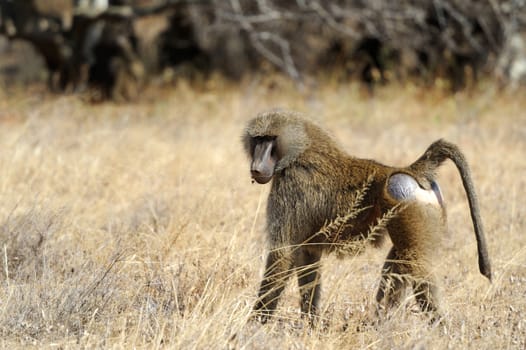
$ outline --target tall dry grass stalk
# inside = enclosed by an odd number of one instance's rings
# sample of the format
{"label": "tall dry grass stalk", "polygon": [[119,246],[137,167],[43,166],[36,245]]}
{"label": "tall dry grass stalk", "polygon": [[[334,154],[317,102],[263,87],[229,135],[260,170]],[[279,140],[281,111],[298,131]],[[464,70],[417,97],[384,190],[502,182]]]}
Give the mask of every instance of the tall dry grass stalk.
{"label": "tall dry grass stalk", "polygon": [[[5,348],[172,348],[176,349],[373,348],[498,348],[523,349],[526,345],[526,210],[523,204],[526,193],[526,101],[518,94],[498,94],[488,85],[470,94],[452,96],[412,86],[380,88],[373,98],[363,95],[357,86],[326,82],[314,90],[299,92],[288,82],[272,78],[248,81],[238,86],[214,78],[198,87],[182,82],[172,90],[153,90],[131,105],[102,104],[89,106],[76,96],[50,96],[40,90],[0,92],[0,345]],[[443,137],[456,143],[465,151],[473,172],[495,274],[491,285],[478,273],[475,240],[460,179],[453,166],[445,165],[439,176],[448,207],[450,232],[444,236],[436,265],[441,282],[447,322],[439,327],[429,327],[409,296],[388,320],[376,324],[374,297],[389,242],[379,249],[370,248],[340,261],[329,255],[323,259],[322,286],[322,314],[327,323],[326,329],[309,329],[299,316],[297,286],[290,282],[277,310],[278,321],[263,326],[249,320],[264,262],[265,246],[265,198],[269,188],[250,184],[247,161],[242,153],[239,136],[246,121],[257,112],[272,107],[287,107],[307,113],[326,126],[350,153],[398,166],[413,162],[433,140]]]}

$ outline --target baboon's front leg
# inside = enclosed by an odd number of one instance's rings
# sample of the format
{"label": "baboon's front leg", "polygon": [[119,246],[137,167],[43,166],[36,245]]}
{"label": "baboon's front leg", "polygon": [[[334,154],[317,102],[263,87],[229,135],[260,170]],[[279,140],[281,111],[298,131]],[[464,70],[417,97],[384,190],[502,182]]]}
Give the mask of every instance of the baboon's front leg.
{"label": "baboon's front leg", "polygon": [[254,310],[262,323],[266,323],[276,308],[280,296],[285,286],[286,281],[292,275],[292,257],[290,251],[283,249],[279,250],[273,250],[268,253],[264,275],[263,279],[261,283],[258,295],[258,299],[254,307]]}
{"label": "baboon's front leg", "polygon": [[296,258],[295,265],[297,269],[297,274],[301,300],[301,311],[302,313],[311,317],[317,315],[318,311],[318,305],[321,287],[320,274],[320,264],[321,252],[316,250],[308,250],[305,248],[300,248],[296,253]]}

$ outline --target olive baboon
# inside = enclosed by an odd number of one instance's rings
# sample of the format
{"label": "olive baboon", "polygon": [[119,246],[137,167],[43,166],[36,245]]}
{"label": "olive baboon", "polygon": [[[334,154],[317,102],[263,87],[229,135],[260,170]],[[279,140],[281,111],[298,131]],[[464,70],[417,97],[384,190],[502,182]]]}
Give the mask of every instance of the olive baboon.
{"label": "olive baboon", "polygon": [[[261,321],[265,323],[275,309],[288,277],[296,273],[300,289],[302,314],[316,316],[320,290],[320,260],[322,252],[341,242],[360,240],[366,240],[378,243],[383,235],[368,235],[369,229],[387,212],[397,206],[402,206],[387,222],[383,231],[387,231],[393,244],[384,265],[376,300],[383,306],[390,306],[398,302],[404,286],[411,284],[420,308],[435,318],[440,315],[431,259],[437,240],[446,231],[446,213],[439,187],[435,180],[437,167],[448,158],[454,162],[460,173],[469,203],[478,245],[479,269],[484,276],[491,280],[490,265],[476,196],[467,163],[457,146],[442,140],[435,141],[416,162],[404,168],[386,166],[372,160],[360,159],[347,155],[324,130],[293,112],[274,111],[260,114],[249,122],[243,136],[243,145],[251,160],[252,179],[261,184],[272,182],[267,205],[267,228],[270,247],[256,305],[254,309]],[[318,233],[330,222],[345,215],[356,193],[368,181],[368,188],[360,203],[361,209],[358,213],[336,238],[331,239]]]}

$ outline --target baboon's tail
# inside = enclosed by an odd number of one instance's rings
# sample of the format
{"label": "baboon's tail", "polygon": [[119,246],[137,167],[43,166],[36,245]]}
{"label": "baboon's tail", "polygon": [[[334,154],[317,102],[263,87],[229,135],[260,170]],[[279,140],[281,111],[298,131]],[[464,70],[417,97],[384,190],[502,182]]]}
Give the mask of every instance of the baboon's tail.
{"label": "baboon's tail", "polygon": [[476,192],[471,177],[471,172],[463,154],[456,145],[440,139],[431,144],[422,156],[410,166],[411,170],[430,179],[434,178],[436,170],[440,164],[447,159],[451,159],[455,164],[460,174],[465,191],[467,196],[478,247],[478,260],[480,272],[491,281],[491,270],[488,252],[487,250],[482,222]]}

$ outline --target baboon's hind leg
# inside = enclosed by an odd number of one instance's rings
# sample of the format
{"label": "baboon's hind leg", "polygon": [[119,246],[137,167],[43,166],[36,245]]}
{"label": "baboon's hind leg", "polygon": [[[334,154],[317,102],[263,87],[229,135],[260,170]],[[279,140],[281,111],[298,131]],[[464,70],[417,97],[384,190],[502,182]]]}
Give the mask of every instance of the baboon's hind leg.
{"label": "baboon's hind leg", "polygon": [[399,259],[395,247],[392,247],[389,252],[383,265],[380,283],[376,296],[376,300],[379,306],[385,309],[389,309],[398,304],[403,293],[404,288],[406,284],[403,278],[399,263]]}
{"label": "baboon's hind leg", "polygon": [[437,288],[433,280],[428,277],[428,278],[417,280],[413,282],[413,290],[415,294],[415,297],[420,307],[423,312],[435,315],[439,313],[437,296],[438,294]]}
{"label": "baboon's hind leg", "polygon": [[[402,275],[405,281],[410,282],[416,299],[421,310],[434,316],[439,314],[439,299],[433,271],[433,259],[441,238],[446,230],[446,221],[443,201],[437,184],[432,181],[430,190],[423,189],[411,175],[400,173],[390,176],[387,185],[387,200],[395,204],[402,203],[403,207],[388,224],[388,230],[394,246],[387,258],[385,266]],[[381,291],[377,297],[381,300],[385,298]],[[381,285],[385,291],[385,286]]]}
{"label": "baboon's hind leg", "polygon": [[382,270],[382,274],[376,298],[380,309],[388,310],[399,305],[401,299],[404,294],[405,288],[409,285],[412,287],[416,301],[423,312],[432,316],[432,323],[440,315],[439,310],[438,291],[433,276],[427,269],[422,266],[421,262],[415,260],[411,257],[398,254],[395,247],[392,247],[387,257]]}

